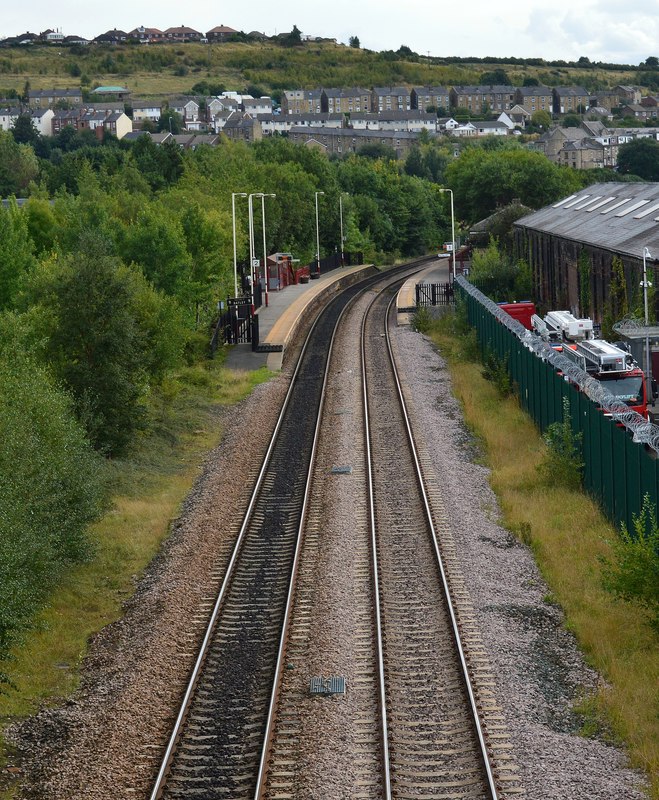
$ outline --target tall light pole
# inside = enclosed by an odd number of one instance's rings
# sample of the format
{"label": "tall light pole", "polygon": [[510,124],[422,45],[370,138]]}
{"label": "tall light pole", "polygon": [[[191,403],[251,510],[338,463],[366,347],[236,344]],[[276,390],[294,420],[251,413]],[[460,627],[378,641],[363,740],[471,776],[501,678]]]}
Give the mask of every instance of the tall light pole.
{"label": "tall light pole", "polygon": [[320,262],[319,239],[319,223],[318,200],[318,195],[324,195],[324,191],[315,191],[315,204],[316,226],[316,250],[317,272],[316,276],[319,277],[320,275]]}
{"label": "tall light pole", "polygon": [[262,218],[263,240],[263,267],[265,287],[265,305],[268,306],[268,275],[267,260],[266,237],[265,214],[265,197],[275,198],[277,194],[272,193],[268,194],[261,194],[262,206]]}
{"label": "tall light pole", "polygon": [[252,310],[254,312],[255,282],[255,248],[254,231],[253,208],[253,197],[262,197],[262,193],[253,193],[248,195],[249,236],[250,268],[250,274],[251,284],[250,291]]}
{"label": "tall light pole", "polygon": [[343,220],[343,205],[342,203],[343,193],[340,193],[339,197],[340,213],[340,226],[341,248],[341,257],[340,264],[342,268],[344,265],[344,243]]}
{"label": "tall light pole", "polygon": [[236,227],[236,221],[235,198],[238,197],[246,197],[248,193],[232,193],[232,213],[233,235],[233,255],[234,277],[234,297],[238,298],[237,258]]}
{"label": "tall light pole", "polygon": [[646,258],[653,258],[648,247],[643,247],[643,280],[641,284],[644,296],[645,337],[646,384],[647,397],[651,396],[651,390],[652,372],[650,363],[649,334],[648,330],[649,326],[648,301],[647,291],[649,287],[652,287],[652,283],[647,281],[647,271]]}
{"label": "tall light pole", "polygon": [[455,223],[454,212],[453,191],[449,188],[443,188],[439,191],[443,193],[447,192],[450,193],[451,220],[452,238],[452,271],[453,279],[455,282],[456,274],[455,247]]}

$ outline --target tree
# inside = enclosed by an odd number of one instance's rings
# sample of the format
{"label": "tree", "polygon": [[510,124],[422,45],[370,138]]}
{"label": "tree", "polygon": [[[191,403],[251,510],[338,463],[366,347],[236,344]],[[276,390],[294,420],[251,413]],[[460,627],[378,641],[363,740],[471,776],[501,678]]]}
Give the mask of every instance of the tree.
{"label": "tree", "polygon": [[659,181],[659,142],[649,138],[643,138],[634,140],[623,145],[619,148],[618,163],[618,171],[623,174],[629,174],[636,175],[648,181]]}
{"label": "tree", "polygon": [[33,253],[34,246],[28,230],[27,217],[13,201],[7,209],[0,208],[0,309],[12,308],[22,280],[32,269],[36,265]]}
{"label": "tree", "polygon": [[539,86],[540,84],[539,80],[537,78],[529,76],[526,76],[523,81],[523,87]]}
{"label": "tree", "polygon": [[42,266],[29,285],[25,300],[38,307],[33,313],[40,332],[46,337],[45,356],[57,377],[72,394],[76,415],[83,424],[94,447],[108,456],[118,456],[126,451],[136,431],[145,426],[143,399],[148,386],[143,332],[139,329],[135,297],[131,290],[130,271],[117,259],[107,254],[107,244],[95,233],[87,232],[81,239],[77,255],[57,258]]}
{"label": "tree", "polygon": [[492,71],[481,73],[479,81],[480,85],[510,85],[510,80],[508,75],[503,69],[499,68]]}
{"label": "tree", "polygon": [[21,113],[17,118],[11,130],[11,132],[16,142],[20,144],[29,144],[34,145],[40,136],[39,132],[33,122],[30,113]]}
{"label": "tree", "polygon": [[542,128],[547,131],[551,126],[552,122],[551,115],[546,111],[542,110],[538,110],[532,114],[531,119],[531,123],[536,127]]}
{"label": "tree", "polygon": [[184,123],[182,116],[177,112],[170,108],[162,110],[160,119],[158,121],[158,131],[163,132],[170,132],[173,134],[179,134],[183,131]]}
{"label": "tree", "polygon": [[576,114],[566,114],[564,118],[562,123],[563,127],[579,127],[581,124],[581,118]]}
{"label": "tree", "polygon": [[[102,462],[90,448],[82,428],[73,417],[70,398],[53,380],[46,370],[26,354],[22,343],[16,340],[21,320],[12,314],[0,317],[0,471],[4,479],[0,483],[0,660],[6,657],[9,649],[40,606],[67,565],[82,558],[90,550],[85,527],[100,515],[104,505]],[[0,685],[6,679],[0,671]]]}
{"label": "tree", "polygon": [[650,56],[644,61],[645,66],[647,66],[651,68],[655,68],[659,67],[659,59],[655,56]]}
{"label": "tree", "polygon": [[10,132],[0,131],[0,196],[6,197],[10,195],[20,196],[24,194],[30,182],[37,178],[39,168],[38,160],[32,148],[28,145],[17,143]]}
{"label": "tree", "polygon": [[302,39],[301,32],[295,24],[291,32],[282,37],[281,42],[283,46],[288,47],[293,47],[302,45]]}
{"label": "tree", "polygon": [[360,49],[360,42],[359,37],[355,35],[356,36],[351,36],[349,39],[349,45],[351,48]]}
{"label": "tree", "polygon": [[499,207],[507,205],[516,199],[533,209],[541,207],[581,187],[581,180],[574,170],[557,167],[541,154],[528,151],[516,144],[511,145],[505,142],[499,149],[487,150],[478,146],[469,147],[459,157],[448,164],[445,173],[446,182],[454,191],[457,214],[474,223],[489,216]]}

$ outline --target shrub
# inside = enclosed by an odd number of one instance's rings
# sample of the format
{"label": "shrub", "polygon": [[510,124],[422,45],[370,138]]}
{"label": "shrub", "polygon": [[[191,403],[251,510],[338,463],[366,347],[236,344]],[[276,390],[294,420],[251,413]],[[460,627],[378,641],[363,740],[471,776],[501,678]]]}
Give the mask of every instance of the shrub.
{"label": "shrub", "polygon": [[413,329],[421,333],[428,333],[432,325],[432,317],[429,310],[426,306],[418,306],[412,317],[412,323]]}
{"label": "shrub", "polygon": [[[68,396],[55,386],[45,371],[7,345],[0,355],[0,469],[3,479],[0,483],[0,659],[6,658],[9,649],[26,626],[67,564],[81,560],[90,549],[85,532],[86,526],[100,514],[103,506],[102,460],[93,453],[79,424],[75,421]],[[0,684],[7,680],[0,672]]]}
{"label": "shrub", "polygon": [[603,584],[607,590],[624,599],[637,603],[646,609],[649,614],[652,627],[659,632],[659,548],[659,527],[657,521],[656,509],[651,502],[650,497],[646,493],[640,514],[633,516],[633,533],[629,532],[623,522],[619,536],[613,544],[614,556],[613,560],[604,560]]}
{"label": "shrub", "polygon": [[512,391],[512,382],[509,374],[508,365],[508,360],[500,358],[492,351],[488,349],[483,362],[482,376],[494,384],[499,394],[503,397],[510,395]]}
{"label": "shrub", "polygon": [[572,429],[569,398],[565,397],[563,401],[563,420],[549,425],[543,437],[548,449],[546,456],[538,466],[539,471],[547,482],[573,488],[581,486],[584,463],[581,458],[583,433],[575,433]]}

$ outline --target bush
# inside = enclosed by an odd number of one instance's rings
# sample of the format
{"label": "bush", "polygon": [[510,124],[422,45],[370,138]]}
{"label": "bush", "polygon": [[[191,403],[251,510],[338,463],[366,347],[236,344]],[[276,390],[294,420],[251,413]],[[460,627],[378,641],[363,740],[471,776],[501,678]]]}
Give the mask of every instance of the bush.
{"label": "bush", "polygon": [[539,471],[547,482],[570,488],[576,488],[581,486],[584,463],[582,459],[582,433],[575,433],[572,429],[569,398],[565,397],[563,401],[563,420],[549,425],[543,437],[548,449],[547,455],[538,466]]}
{"label": "bush", "polygon": [[619,538],[613,543],[614,561],[604,560],[603,581],[605,588],[620,597],[639,604],[649,612],[651,626],[659,633],[659,536],[656,509],[652,504],[649,495],[646,493],[641,511],[638,515],[633,515],[633,533],[629,532],[623,523]]}
{"label": "bush", "polygon": [[[81,426],[75,421],[68,396],[55,387],[45,371],[11,348],[0,354],[0,469],[3,479],[0,483],[0,659],[6,658],[10,648],[27,625],[66,565],[84,558],[90,548],[85,532],[86,526],[100,515],[103,505],[102,463],[89,446]],[[7,680],[0,671],[0,684]]]}
{"label": "bush", "polygon": [[418,306],[412,317],[412,325],[413,329],[421,333],[428,333],[432,325],[432,317],[429,310],[426,306]]}
{"label": "bush", "polygon": [[486,353],[483,364],[482,375],[486,380],[493,382],[499,394],[503,397],[509,396],[512,392],[512,382],[509,374],[508,365],[508,360],[500,358],[492,351],[490,350]]}

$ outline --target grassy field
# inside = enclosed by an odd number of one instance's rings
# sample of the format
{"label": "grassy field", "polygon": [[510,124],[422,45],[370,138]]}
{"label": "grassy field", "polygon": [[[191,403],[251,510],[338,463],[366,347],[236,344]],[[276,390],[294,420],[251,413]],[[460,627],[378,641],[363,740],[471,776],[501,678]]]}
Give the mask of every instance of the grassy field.
{"label": "grassy field", "polygon": [[580,710],[587,720],[583,735],[601,734],[627,746],[633,765],[645,770],[652,780],[652,799],[659,800],[659,722],[657,688],[659,676],[659,647],[645,614],[637,607],[615,599],[602,588],[602,558],[611,557],[610,543],[617,534],[593,501],[581,491],[558,487],[546,482],[536,468],[547,450],[533,423],[512,397],[502,399],[495,386],[482,377],[480,364],[469,359],[464,336],[456,338],[448,320],[433,329],[433,338],[449,361],[455,394],[463,406],[466,422],[482,444],[491,473],[491,484],[499,499],[505,526],[531,546],[554,599],[564,609],[568,628],[575,634],[589,663],[606,678],[596,696],[585,699]]}
{"label": "grassy field", "polygon": [[[211,448],[217,444],[222,434],[218,413],[222,406],[233,404],[244,398],[257,383],[267,379],[270,374],[264,369],[248,374],[226,371],[219,358],[183,372],[167,385],[168,402],[155,403],[152,411],[155,434],[145,438],[130,461],[116,462],[110,466],[114,490],[112,508],[90,533],[96,550],[91,560],[71,571],[26,636],[24,645],[15,649],[13,662],[6,669],[15,686],[0,696],[0,729],[13,719],[28,716],[40,706],[59,704],[79,683],[79,666],[85,654],[89,637],[121,615],[123,602],[131,595],[142,572],[159,548],[200,470],[199,466]],[[4,785],[0,776],[0,799],[5,800],[14,796],[17,787],[10,781]],[[0,736],[0,767],[12,764],[12,756]]]}
{"label": "grassy field", "polygon": [[92,46],[70,49],[61,47],[37,46],[26,48],[10,48],[0,51],[0,95],[9,88],[22,92],[27,80],[32,89],[57,88],[90,87],[100,84],[122,84],[139,98],[191,92],[194,84],[204,80],[220,83],[228,90],[244,91],[248,85],[255,85],[267,93],[288,88],[302,88],[392,85],[445,85],[478,84],[483,73],[500,68],[506,71],[512,84],[521,85],[525,77],[534,77],[548,85],[583,85],[590,89],[635,82],[635,73],[629,69],[610,70],[486,63],[443,63],[437,58],[420,57],[416,60],[390,59],[380,53],[329,43],[311,43],[295,48],[285,48],[272,43],[218,44]]}

